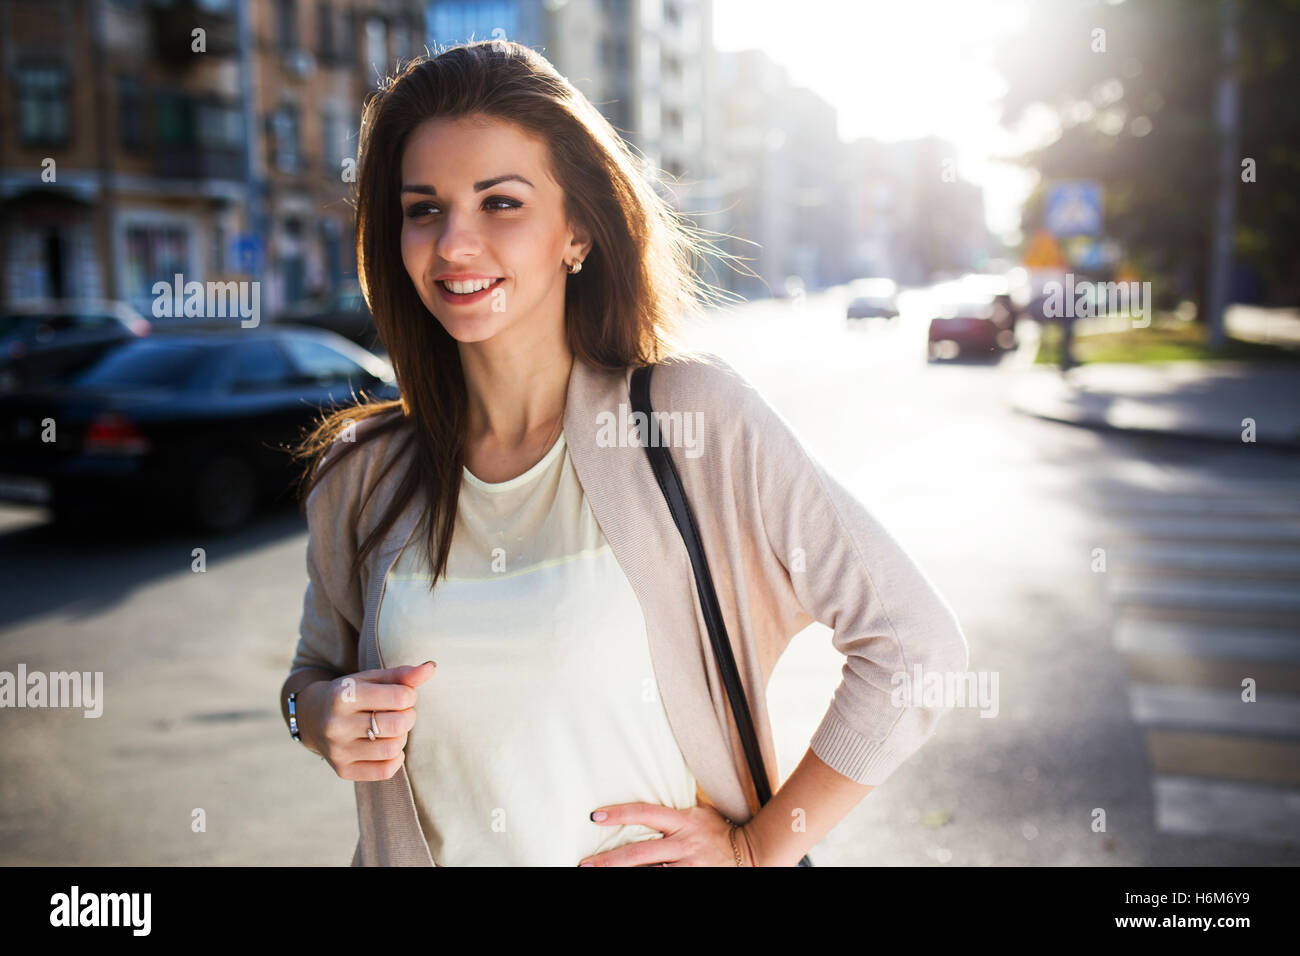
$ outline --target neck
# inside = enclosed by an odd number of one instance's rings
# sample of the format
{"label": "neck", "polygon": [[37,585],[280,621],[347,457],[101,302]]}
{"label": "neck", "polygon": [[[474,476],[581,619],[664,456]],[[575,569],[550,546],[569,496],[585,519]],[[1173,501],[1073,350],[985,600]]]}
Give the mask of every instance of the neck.
{"label": "neck", "polygon": [[507,448],[524,446],[540,432],[557,433],[561,427],[574,355],[562,342],[561,347],[547,350],[541,358],[537,350],[497,350],[461,347],[462,359],[468,397],[468,440]]}

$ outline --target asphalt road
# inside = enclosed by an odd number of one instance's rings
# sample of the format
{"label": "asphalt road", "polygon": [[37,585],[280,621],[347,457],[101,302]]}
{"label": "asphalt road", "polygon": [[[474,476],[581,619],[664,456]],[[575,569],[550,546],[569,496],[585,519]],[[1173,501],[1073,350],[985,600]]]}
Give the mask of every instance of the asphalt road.
{"label": "asphalt road", "polygon": [[[1290,604],[1300,546],[1300,459],[1244,446],[1205,446],[1102,434],[1018,415],[1005,403],[1015,361],[926,364],[919,312],[895,322],[846,327],[840,292],[801,300],[753,304],[721,315],[695,333],[695,342],[722,355],[762,391],[819,459],[856,493],[913,555],[957,612],[971,648],[971,670],[998,677],[997,716],[962,707],[951,712],[925,747],[860,804],[811,854],[818,865],[1074,865],[1297,864],[1296,635]],[[56,535],[38,508],[0,507],[0,670],[104,672],[103,717],[56,709],[0,709],[0,864],[348,864],[357,834],[353,787],[288,738],[274,702],[294,649],[304,584],[305,527],[290,508],[270,513],[238,536],[208,540],[180,534]],[[793,640],[768,689],[783,775],[797,765],[839,679],[841,663],[827,628],[817,623]],[[1258,680],[1258,703],[1236,705],[1242,673]],[[194,571],[194,548],[205,548],[206,571]],[[1098,547],[1107,555],[1106,571],[1096,571]]]}

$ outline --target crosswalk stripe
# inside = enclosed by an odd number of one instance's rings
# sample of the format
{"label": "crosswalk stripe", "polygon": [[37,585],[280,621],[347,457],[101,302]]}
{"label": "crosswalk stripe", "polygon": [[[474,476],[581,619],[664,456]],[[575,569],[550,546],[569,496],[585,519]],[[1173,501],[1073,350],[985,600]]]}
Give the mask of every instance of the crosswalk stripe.
{"label": "crosswalk stripe", "polygon": [[1156,823],[1161,831],[1196,836],[1219,835],[1269,842],[1300,842],[1300,790],[1166,775],[1159,775],[1154,782]]}
{"label": "crosswalk stripe", "polygon": [[1220,731],[1300,737],[1300,698],[1293,695],[1261,692],[1257,700],[1248,702],[1242,700],[1240,691],[1158,684],[1133,684],[1129,686],[1130,708],[1134,718],[1140,725],[1192,730]]}
{"label": "crosswalk stripe", "polygon": [[1123,540],[1139,538],[1184,541],[1213,541],[1217,543],[1245,543],[1253,546],[1264,545],[1300,546],[1300,518],[1270,519],[1215,517],[1202,517],[1197,518],[1155,517],[1138,517],[1122,522],[1108,521],[1104,532],[1107,537]]}
{"label": "crosswalk stripe", "polygon": [[1279,577],[1300,577],[1300,551],[1219,548],[1191,545],[1134,545],[1113,548],[1107,550],[1107,566],[1129,572],[1150,573],[1156,571],[1229,575],[1249,575]]}
{"label": "crosswalk stripe", "polygon": [[[1108,560],[1108,590],[1117,613],[1111,641],[1126,661],[1130,713],[1143,732],[1152,766],[1157,830],[1191,836],[1221,836],[1272,842],[1300,843],[1300,587],[1300,498],[1293,489],[1237,488],[1231,498],[1214,492],[1111,496],[1098,501],[1097,510]],[[1241,700],[1240,680],[1256,676],[1259,698],[1252,703]]]}
{"label": "crosswalk stripe", "polygon": [[1122,653],[1256,659],[1263,661],[1300,662],[1300,635],[1285,630],[1237,625],[1222,627],[1203,623],[1154,620],[1120,616],[1111,636],[1115,645]]}
{"label": "crosswalk stripe", "polygon": [[1224,497],[1220,495],[1156,494],[1149,497],[1118,497],[1102,496],[1098,502],[1098,510],[1109,513],[1134,513],[1150,515],[1184,514],[1253,517],[1300,516],[1300,495],[1278,496]]}
{"label": "crosswalk stripe", "polygon": [[1222,610],[1295,613],[1300,621],[1300,591],[1286,584],[1270,585],[1238,582],[1200,581],[1193,582],[1163,578],[1137,580],[1132,578],[1113,577],[1110,582],[1110,591],[1116,601],[1120,603]]}
{"label": "crosswalk stripe", "polygon": [[1223,658],[1139,655],[1128,653],[1123,656],[1124,668],[1130,681],[1139,684],[1156,684],[1177,686],[1211,688],[1240,693],[1243,678],[1249,677],[1255,679],[1262,693],[1300,695],[1300,665],[1269,660],[1262,661],[1239,658]]}
{"label": "crosswalk stripe", "polygon": [[1140,512],[1146,514],[1294,515],[1300,515],[1300,495],[1292,485],[1287,493],[1265,490],[1244,493],[1239,488],[1230,494],[1203,493],[1101,494],[1098,504],[1102,511]]}

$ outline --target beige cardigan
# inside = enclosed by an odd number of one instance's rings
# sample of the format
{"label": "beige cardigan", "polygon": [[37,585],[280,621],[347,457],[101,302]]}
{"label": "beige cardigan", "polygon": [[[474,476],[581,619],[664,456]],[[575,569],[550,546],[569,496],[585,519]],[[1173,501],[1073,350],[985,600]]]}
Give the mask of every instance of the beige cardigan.
{"label": "beige cardigan", "polygon": [[[756,726],[773,793],[781,786],[764,691],[778,659],[792,636],[816,619],[833,629],[833,645],[846,656],[842,679],[809,746],[829,766],[861,784],[879,785],[923,743],[950,707],[895,703],[896,673],[910,678],[918,664],[924,672],[965,672],[969,660],[966,640],[950,606],[884,527],[802,447],[786,422],[741,375],[714,355],[710,363],[689,357],[672,358],[653,374],[650,400],[658,417],[677,411],[701,426],[699,433],[669,430],[666,416],[659,441],[668,444],[695,516]],[[635,431],[629,404],[630,368],[615,373],[597,369],[578,359],[573,363],[563,424],[569,452],[592,510],[642,606],[655,675],[672,730],[706,802],[734,821],[747,821],[759,808],[702,615],[688,556]],[[326,476],[308,498],[307,586],[293,671],[317,667],[341,675],[381,667],[375,630],[385,577],[419,520],[422,503],[417,495],[366,562],[358,582],[347,571],[358,544],[376,525],[406,463],[396,462],[361,515],[357,512],[404,432],[366,442]],[[405,767],[386,781],[355,783],[360,834],[352,865],[434,865],[418,819]],[[358,423],[355,440],[362,443],[374,419]]]}

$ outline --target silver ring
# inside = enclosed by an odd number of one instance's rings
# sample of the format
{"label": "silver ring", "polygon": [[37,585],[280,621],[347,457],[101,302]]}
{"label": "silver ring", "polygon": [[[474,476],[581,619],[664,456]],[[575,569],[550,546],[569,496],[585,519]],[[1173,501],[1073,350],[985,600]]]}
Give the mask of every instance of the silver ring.
{"label": "silver ring", "polygon": [[371,711],[370,726],[367,732],[367,736],[370,741],[374,741],[378,735],[379,729],[376,721],[375,712]]}

